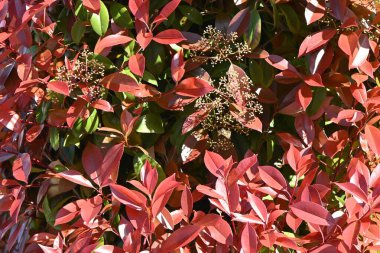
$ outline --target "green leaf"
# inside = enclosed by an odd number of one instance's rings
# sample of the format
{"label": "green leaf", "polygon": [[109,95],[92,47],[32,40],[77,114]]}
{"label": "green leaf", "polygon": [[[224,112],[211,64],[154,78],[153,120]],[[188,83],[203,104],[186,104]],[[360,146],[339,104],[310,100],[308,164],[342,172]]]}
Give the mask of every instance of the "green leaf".
{"label": "green leaf", "polygon": [[101,55],[95,54],[94,54],[88,58],[91,59],[95,59],[99,62],[103,64],[106,69],[116,68],[112,61],[106,57]]}
{"label": "green leaf", "polygon": [[50,226],[54,227],[55,221],[55,213],[54,215],[50,207],[49,202],[47,197],[45,197],[42,204],[43,209],[43,213],[45,217],[46,221]]}
{"label": "green leaf", "polygon": [[56,151],[59,149],[59,132],[58,128],[52,127],[49,130],[49,138],[51,147]]}
{"label": "green leaf", "polygon": [[319,109],[326,98],[326,90],[323,88],[314,88],[313,91],[313,95],[312,100],[310,104],[307,109],[307,114],[310,116],[315,114]]}
{"label": "green leaf", "polygon": [[156,169],[158,173],[158,183],[165,179],[166,177],[162,167],[161,166],[156,160],[146,154],[140,153],[136,155],[135,154],[133,163],[135,175],[138,176],[140,173],[142,167],[145,163],[147,159],[152,166],[152,167]]}
{"label": "green leaf", "polygon": [[134,28],[133,21],[127,8],[123,5],[116,2],[112,2],[110,8],[110,12],[111,16],[116,24],[121,27],[123,28],[130,29]]}
{"label": "green leaf", "polygon": [[74,146],[74,145],[79,147],[80,142],[80,138],[71,132],[72,133],[67,134],[63,142],[63,147],[67,147]]}
{"label": "green leaf", "polygon": [[87,119],[84,126],[85,131],[89,134],[91,134],[97,130],[99,123],[99,118],[97,114],[97,110],[94,109],[91,113],[89,117]]}
{"label": "green leaf", "polygon": [[109,20],[109,14],[107,8],[103,2],[101,1],[100,0],[101,6],[99,14],[94,13],[91,15],[90,22],[93,29],[99,36],[103,36],[106,32],[108,30]]}
{"label": "green leaf", "polygon": [[277,6],[275,0],[270,0],[271,5],[273,9],[273,24],[274,28],[276,28],[278,24],[279,15],[278,12]]}
{"label": "green leaf", "polygon": [[259,62],[255,60],[251,60],[249,63],[249,73],[252,80],[255,85],[262,85],[263,83],[263,72],[261,64],[257,63]]}
{"label": "green leaf", "polygon": [[142,79],[147,82],[153,85],[158,86],[158,83],[155,77],[154,76],[154,75],[147,71],[144,71],[144,74]]}
{"label": "green leaf", "polygon": [[295,34],[299,33],[301,25],[300,21],[297,14],[293,8],[290,5],[286,4],[280,4],[282,5],[278,5],[278,7],[281,12],[285,17],[287,25],[290,31],[294,34]]}
{"label": "green leaf", "polygon": [[149,72],[156,76],[161,75],[165,67],[165,60],[167,56],[167,54],[165,50],[165,47],[157,43],[152,42],[148,47],[147,47],[144,54],[146,58],[146,67]]}
{"label": "green leaf", "polygon": [[255,49],[259,44],[261,36],[261,19],[258,11],[256,10],[252,10],[250,14],[250,20],[247,34],[245,34],[245,39],[250,47],[251,49]]}
{"label": "green leaf", "polygon": [[89,13],[85,7],[84,9],[83,3],[82,5],[81,1],[77,1],[77,3],[75,9],[75,16],[79,18],[80,20],[85,21],[86,21],[89,15],[88,15]]}
{"label": "green leaf", "polygon": [[200,12],[196,9],[190,6],[186,5],[180,5],[178,8],[183,15],[189,20],[194,23],[200,25],[202,25],[203,21],[203,18]]}
{"label": "green leaf", "polygon": [[72,39],[75,43],[79,44],[83,36],[85,31],[85,27],[82,22],[83,21],[77,20],[74,24],[71,30],[71,33]]}
{"label": "green leaf", "polygon": [[75,123],[73,127],[72,132],[74,135],[75,136],[79,138],[82,134],[83,126],[83,120],[82,118],[78,118]]}
{"label": "green leaf", "polygon": [[143,133],[153,133],[160,134],[164,133],[163,123],[161,118],[159,115],[153,114],[147,114],[142,116],[141,116],[138,121],[137,124],[136,132]]}
{"label": "green leaf", "polygon": [[52,102],[43,102],[41,106],[38,109],[36,115],[36,119],[39,124],[43,124],[46,119],[48,115],[48,110],[50,109],[51,103]]}

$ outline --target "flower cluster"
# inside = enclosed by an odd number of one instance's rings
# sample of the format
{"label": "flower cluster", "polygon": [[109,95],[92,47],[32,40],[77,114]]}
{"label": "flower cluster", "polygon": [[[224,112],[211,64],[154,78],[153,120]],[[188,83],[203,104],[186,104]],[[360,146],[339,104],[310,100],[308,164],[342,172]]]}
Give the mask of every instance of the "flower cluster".
{"label": "flower cluster", "polygon": [[209,60],[213,66],[214,65],[228,60],[236,59],[234,60],[240,60],[251,51],[249,45],[245,42],[237,42],[238,38],[239,38],[236,32],[231,33],[227,34],[220,31],[212,26],[207,26],[205,30],[201,39],[197,43],[190,45],[191,55],[194,60],[207,62]]}
{"label": "flower cluster", "polygon": [[229,70],[227,75],[220,78],[218,84],[214,85],[215,90],[197,99],[195,107],[200,110],[210,110],[210,112],[206,118],[201,123],[201,128],[205,131],[216,135],[215,137],[210,139],[209,144],[214,150],[223,149],[228,149],[233,146],[230,140],[232,132],[248,135],[251,129],[237,119],[235,115],[231,113],[231,108],[235,105],[240,104],[242,105],[242,109],[238,115],[240,117],[249,118],[248,124],[257,117],[257,115],[261,114],[263,109],[261,104],[257,100],[257,95],[254,93],[252,80],[245,76],[239,76],[237,72],[233,70]]}
{"label": "flower cluster", "polygon": [[75,96],[80,95],[80,93],[89,97],[92,102],[101,98],[104,91],[104,86],[100,85],[100,81],[104,76],[104,65],[96,60],[93,53],[86,49],[80,53],[79,57],[75,60],[74,64],[71,69],[66,66],[63,66],[57,69],[57,80],[64,81],[68,82],[69,87],[71,96]]}

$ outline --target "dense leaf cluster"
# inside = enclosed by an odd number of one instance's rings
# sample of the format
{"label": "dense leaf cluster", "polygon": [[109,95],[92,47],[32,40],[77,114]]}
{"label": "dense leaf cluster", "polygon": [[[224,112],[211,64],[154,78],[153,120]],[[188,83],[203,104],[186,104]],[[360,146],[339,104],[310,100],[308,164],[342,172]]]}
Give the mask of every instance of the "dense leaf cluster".
{"label": "dense leaf cluster", "polygon": [[380,5],[379,0],[173,0],[1,0],[0,8],[0,251],[5,252],[237,252],[380,252],[380,73],[379,69]]}

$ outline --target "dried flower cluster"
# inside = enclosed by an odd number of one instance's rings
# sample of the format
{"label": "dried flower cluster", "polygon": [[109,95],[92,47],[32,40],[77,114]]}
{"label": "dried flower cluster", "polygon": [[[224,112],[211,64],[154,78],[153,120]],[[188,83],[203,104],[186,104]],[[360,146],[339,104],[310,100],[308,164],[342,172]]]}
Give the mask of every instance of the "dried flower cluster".
{"label": "dried flower cluster", "polygon": [[196,44],[190,45],[191,55],[193,58],[193,60],[204,61],[208,61],[213,65],[229,60],[241,60],[246,54],[250,53],[250,49],[249,45],[245,42],[237,42],[238,38],[239,38],[236,32],[231,33],[227,34],[220,31],[212,26],[207,26],[203,33],[202,37]]}
{"label": "dried flower cluster", "polygon": [[236,115],[231,114],[231,107],[238,104],[242,104],[243,106],[238,116],[240,117],[247,118],[251,121],[255,119],[257,115],[261,114],[263,109],[261,104],[257,101],[257,97],[253,90],[253,81],[246,76],[239,76],[237,72],[233,70],[229,70],[227,75],[220,78],[218,83],[215,87],[215,90],[197,99],[195,106],[200,110],[209,110],[210,112],[205,120],[201,122],[202,129],[211,133],[216,134],[216,138],[211,138],[209,142],[210,146],[214,148],[214,150],[226,150],[234,146],[233,145],[230,140],[232,132],[248,135],[251,129],[247,127],[240,121],[236,117]]}
{"label": "dried flower cluster", "polygon": [[73,66],[70,70],[67,66],[58,67],[57,74],[57,80],[64,81],[68,82],[70,91],[70,95],[74,97],[81,94],[88,96],[91,102],[97,100],[101,98],[104,91],[103,85],[100,85],[100,81],[104,76],[104,65],[93,58],[93,53],[86,49],[80,53],[79,57],[75,61]]}

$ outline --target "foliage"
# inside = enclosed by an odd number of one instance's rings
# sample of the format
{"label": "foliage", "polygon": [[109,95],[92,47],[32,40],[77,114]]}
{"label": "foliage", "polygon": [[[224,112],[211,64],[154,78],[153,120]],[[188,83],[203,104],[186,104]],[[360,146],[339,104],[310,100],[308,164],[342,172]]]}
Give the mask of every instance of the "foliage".
{"label": "foliage", "polygon": [[308,252],[374,252],[380,250],[380,77],[379,64],[380,2],[359,0],[234,0],[168,0],[160,1],[138,0],[2,0],[0,5],[0,248],[6,252]]}

